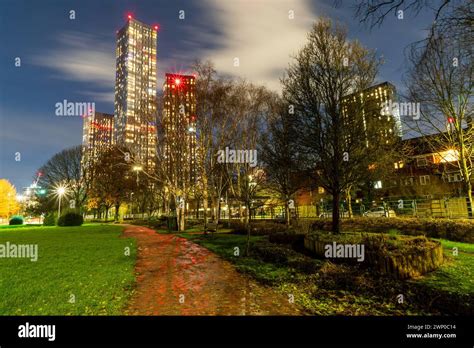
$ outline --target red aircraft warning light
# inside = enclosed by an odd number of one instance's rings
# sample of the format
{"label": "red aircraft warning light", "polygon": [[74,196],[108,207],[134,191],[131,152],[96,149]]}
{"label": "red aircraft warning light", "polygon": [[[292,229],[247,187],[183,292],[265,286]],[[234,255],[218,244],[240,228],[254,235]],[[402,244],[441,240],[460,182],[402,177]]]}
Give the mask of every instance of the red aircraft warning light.
{"label": "red aircraft warning light", "polygon": [[154,30],[157,31],[158,31],[159,27],[158,25],[154,25]]}
{"label": "red aircraft warning light", "polygon": [[132,15],[130,14],[128,14],[127,17],[130,21],[132,19]]}

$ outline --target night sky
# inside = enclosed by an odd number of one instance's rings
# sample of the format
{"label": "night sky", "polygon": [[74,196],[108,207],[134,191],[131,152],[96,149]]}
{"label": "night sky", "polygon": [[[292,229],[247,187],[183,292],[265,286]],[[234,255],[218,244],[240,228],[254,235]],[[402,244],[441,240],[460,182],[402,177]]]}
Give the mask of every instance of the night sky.
{"label": "night sky", "polygon": [[[279,81],[293,54],[303,45],[313,22],[320,16],[327,16],[348,26],[350,38],[359,40],[366,46],[377,50],[385,61],[378,78],[379,82],[387,80],[395,84],[399,90],[403,90],[402,80],[405,69],[404,49],[410,43],[424,38],[432,17],[430,13],[411,14],[406,12],[402,21],[391,15],[381,27],[371,30],[357,21],[350,1],[344,1],[335,9],[333,0],[230,0],[134,1],[100,0],[38,1],[0,0],[0,177],[10,180],[19,190],[30,184],[37,169],[56,153],[70,146],[82,144],[82,117],[59,117],[55,115],[55,104],[64,100],[75,102],[96,102],[96,111],[113,113],[113,99],[115,72],[115,32],[125,24],[127,13],[146,24],[159,24],[158,45],[158,84],[160,91],[165,72],[190,73],[190,63],[197,59],[214,61],[219,72],[247,79],[275,90],[280,90]],[[233,67],[233,57],[240,57],[240,68]],[[15,67],[15,57],[21,57],[21,67]],[[69,19],[69,10],[75,10],[75,20]],[[21,161],[15,161],[15,152],[21,152]],[[179,10],[184,10],[185,20],[179,19]],[[287,13],[294,10],[295,18],[290,20]]]}

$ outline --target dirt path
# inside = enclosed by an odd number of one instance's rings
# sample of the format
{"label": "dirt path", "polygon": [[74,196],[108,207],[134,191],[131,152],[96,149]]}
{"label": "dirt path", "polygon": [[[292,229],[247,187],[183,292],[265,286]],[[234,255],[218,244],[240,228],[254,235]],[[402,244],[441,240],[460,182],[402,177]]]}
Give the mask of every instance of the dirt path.
{"label": "dirt path", "polygon": [[300,315],[299,311],[294,304],[290,304],[287,298],[237,272],[233,265],[204,248],[183,238],[172,235],[159,234],[146,227],[127,225],[124,231],[125,237],[132,237],[137,239],[138,252],[136,268],[137,278],[137,288],[125,314],[134,315]]}

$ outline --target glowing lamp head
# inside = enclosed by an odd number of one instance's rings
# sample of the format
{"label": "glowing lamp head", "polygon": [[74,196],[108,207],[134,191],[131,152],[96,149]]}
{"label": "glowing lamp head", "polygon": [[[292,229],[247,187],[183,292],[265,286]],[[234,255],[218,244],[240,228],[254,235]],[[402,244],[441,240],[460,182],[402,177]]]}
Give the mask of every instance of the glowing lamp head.
{"label": "glowing lamp head", "polygon": [[448,119],[448,123],[453,123],[454,121],[453,117],[449,117]]}
{"label": "glowing lamp head", "polygon": [[181,80],[178,78],[175,79],[175,84],[178,85],[181,83]]}
{"label": "glowing lamp head", "polygon": [[66,191],[65,187],[58,187],[57,192],[57,194],[61,196],[62,195],[64,195]]}

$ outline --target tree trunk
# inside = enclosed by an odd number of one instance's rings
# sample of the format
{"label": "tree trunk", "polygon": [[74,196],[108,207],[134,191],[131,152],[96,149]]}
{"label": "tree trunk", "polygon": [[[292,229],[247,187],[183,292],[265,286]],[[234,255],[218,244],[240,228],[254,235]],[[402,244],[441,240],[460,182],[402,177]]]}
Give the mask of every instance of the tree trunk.
{"label": "tree trunk", "polygon": [[470,182],[471,177],[469,169],[470,169],[466,159],[466,152],[464,144],[462,137],[461,137],[460,141],[461,145],[460,151],[461,159],[461,170],[463,179],[465,184],[464,186],[467,192],[468,198],[468,207],[467,205],[468,213],[468,217],[471,218],[472,216],[473,201],[472,200],[472,187],[471,180]]}
{"label": "tree trunk", "polygon": [[185,208],[181,208],[179,209],[181,214],[180,213],[179,227],[179,231],[182,232],[185,230]]}
{"label": "tree trunk", "polygon": [[472,208],[473,210],[473,204],[472,189],[472,185],[470,181],[468,181],[466,187],[467,185],[468,203],[468,215],[470,219],[473,215]]}
{"label": "tree trunk", "polygon": [[119,221],[119,211],[120,203],[117,204],[116,202],[115,207],[115,215],[114,219],[115,221]]}
{"label": "tree trunk", "polygon": [[247,232],[246,249],[246,256],[249,256],[250,250],[250,241],[251,227],[250,210],[250,206],[248,203],[247,208],[247,213],[248,211],[247,217],[248,215],[247,222]]}
{"label": "tree trunk", "polygon": [[332,232],[336,234],[340,234],[340,193],[337,189],[333,194],[333,201],[332,222]]}
{"label": "tree trunk", "polygon": [[351,218],[353,217],[352,205],[351,200],[351,187],[349,187],[346,191],[346,199],[348,203],[348,217]]}
{"label": "tree trunk", "polygon": [[205,229],[206,229],[208,221],[208,217],[207,213],[208,209],[208,200],[209,196],[207,188],[207,178],[204,177],[203,180],[203,187],[204,185],[203,194],[203,200],[204,218],[204,225]]}
{"label": "tree trunk", "polygon": [[220,197],[219,195],[217,202],[217,213],[215,221],[214,221],[216,225],[215,232],[216,234],[218,231],[218,225],[220,218],[220,212],[221,206],[220,201],[221,203],[220,198]]}
{"label": "tree trunk", "polygon": [[290,227],[290,212],[289,203],[287,199],[285,207],[286,223],[287,227]]}

